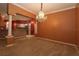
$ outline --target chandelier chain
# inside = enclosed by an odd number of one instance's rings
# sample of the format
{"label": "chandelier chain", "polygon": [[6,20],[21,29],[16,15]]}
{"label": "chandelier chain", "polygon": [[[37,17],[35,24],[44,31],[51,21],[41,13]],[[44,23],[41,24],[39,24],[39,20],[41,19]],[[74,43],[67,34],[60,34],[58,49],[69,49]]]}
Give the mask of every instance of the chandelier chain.
{"label": "chandelier chain", "polygon": [[43,3],[41,3],[41,10],[42,12],[43,4]]}

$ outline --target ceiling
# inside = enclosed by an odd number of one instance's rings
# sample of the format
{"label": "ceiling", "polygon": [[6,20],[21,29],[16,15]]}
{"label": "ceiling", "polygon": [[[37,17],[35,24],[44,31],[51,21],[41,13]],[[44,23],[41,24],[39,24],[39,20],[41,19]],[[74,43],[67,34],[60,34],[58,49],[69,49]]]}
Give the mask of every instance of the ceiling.
{"label": "ceiling", "polygon": [[7,3],[0,3],[0,13],[4,13],[3,14],[7,13]]}
{"label": "ceiling", "polygon": [[[48,13],[60,10],[68,8],[75,7],[76,4],[74,3],[44,3],[43,6],[43,11],[46,13]],[[38,3],[13,3],[13,4],[18,6],[26,10],[35,14],[37,14],[40,10],[40,5],[42,4]],[[7,11],[7,4],[5,3],[0,3],[0,11],[1,13],[6,15]],[[25,17],[21,15],[15,15],[17,16],[12,18],[15,20],[28,20],[30,18],[26,17]],[[6,16],[6,18],[7,18],[7,17]]]}
{"label": "ceiling", "polygon": [[[63,9],[75,7],[76,3],[43,3],[43,10],[45,13],[49,13],[55,11],[62,10]],[[33,13],[36,14],[40,11],[40,8],[41,4],[39,3],[14,3],[14,5],[16,5],[20,7]]]}
{"label": "ceiling", "polygon": [[[5,19],[8,19],[7,12],[7,3],[0,3],[0,13],[5,16]],[[15,18],[15,16],[13,16],[13,20],[26,20],[26,21],[30,19],[30,18],[20,15],[17,14]]]}

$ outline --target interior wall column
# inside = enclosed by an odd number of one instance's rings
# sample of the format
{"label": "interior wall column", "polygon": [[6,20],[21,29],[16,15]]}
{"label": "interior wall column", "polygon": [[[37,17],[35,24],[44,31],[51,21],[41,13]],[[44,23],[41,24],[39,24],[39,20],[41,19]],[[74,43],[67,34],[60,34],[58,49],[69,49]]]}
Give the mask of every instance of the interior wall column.
{"label": "interior wall column", "polygon": [[31,23],[28,23],[28,35],[27,33],[26,37],[31,37]]}
{"label": "interior wall column", "polygon": [[31,23],[29,23],[28,26],[28,34],[30,37],[31,33]]}
{"label": "interior wall column", "polygon": [[8,36],[12,36],[12,15],[9,15],[9,19],[8,30]]}
{"label": "interior wall column", "polygon": [[9,24],[8,25],[8,34],[6,38],[8,39],[6,39],[7,47],[15,45],[14,44],[14,38],[12,34],[12,15],[8,15],[9,18],[8,19]]}
{"label": "interior wall column", "polygon": [[34,34],[37,34],[37,21],[34,25]]}

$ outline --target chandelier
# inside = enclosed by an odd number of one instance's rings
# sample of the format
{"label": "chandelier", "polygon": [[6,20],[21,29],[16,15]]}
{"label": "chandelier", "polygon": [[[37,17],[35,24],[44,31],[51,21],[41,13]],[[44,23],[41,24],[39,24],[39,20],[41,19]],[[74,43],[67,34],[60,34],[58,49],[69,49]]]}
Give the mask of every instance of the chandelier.
{"label": "chandelier", "polygon": [[41,22],[45,20],[46,19],[48,18],[46,17],[44,12],[43,11],[43,3],[41,3],[41,8],[36,17],[36,20],[39,22]]}

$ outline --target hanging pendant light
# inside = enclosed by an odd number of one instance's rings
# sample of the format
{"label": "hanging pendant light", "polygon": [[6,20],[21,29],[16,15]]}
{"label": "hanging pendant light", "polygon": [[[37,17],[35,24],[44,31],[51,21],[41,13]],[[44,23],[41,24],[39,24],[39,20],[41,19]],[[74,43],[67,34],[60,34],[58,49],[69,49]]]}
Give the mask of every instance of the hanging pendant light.
{"label": "hanging pendant light", "polygon": [[41,22],[45,20],[46,18],[47,20],[47,18],[44,13],[42,9],[43,9],[43,4],[41,2],[41,9],[38,13],[36,17],[36,20],[39,22]]}

